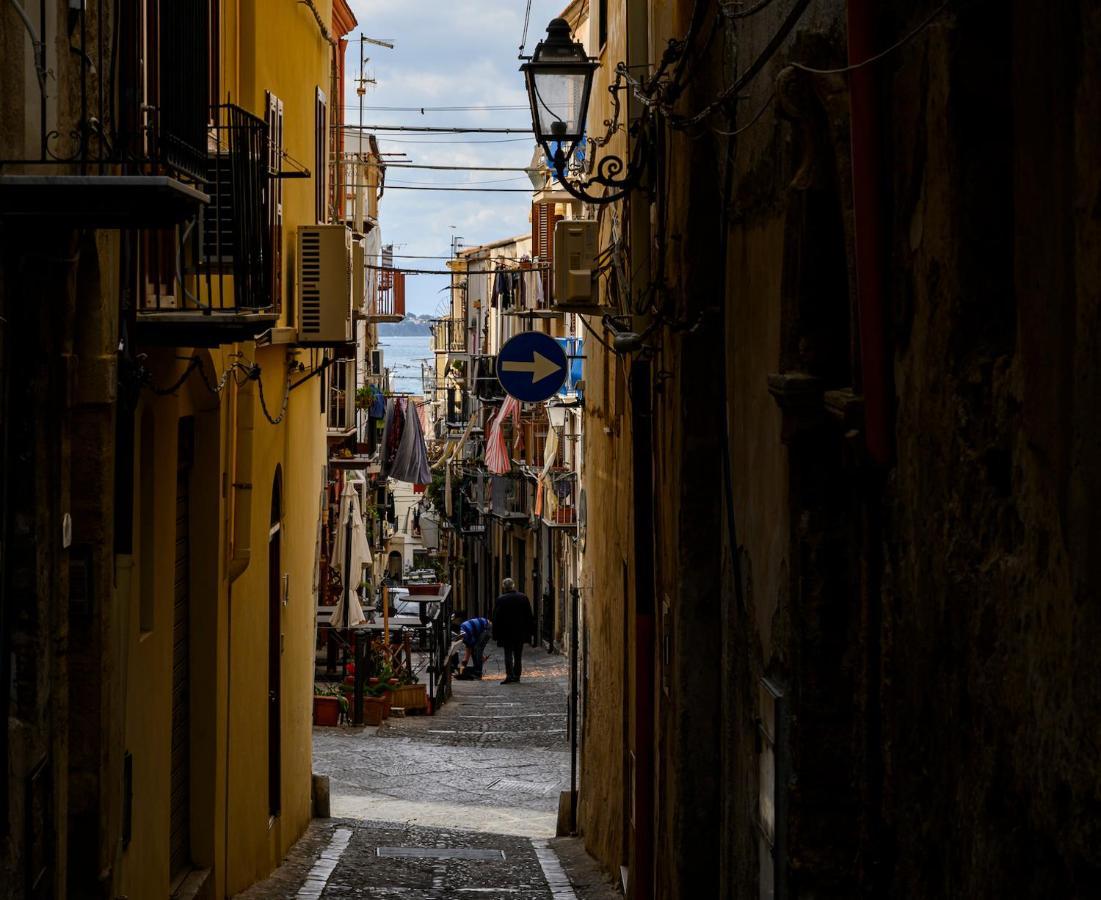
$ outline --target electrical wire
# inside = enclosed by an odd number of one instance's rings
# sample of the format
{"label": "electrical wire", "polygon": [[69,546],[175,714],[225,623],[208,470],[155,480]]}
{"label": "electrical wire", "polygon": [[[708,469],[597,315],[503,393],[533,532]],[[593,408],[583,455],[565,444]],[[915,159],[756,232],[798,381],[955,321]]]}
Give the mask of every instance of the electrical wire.
{"label": "electrical wire", "polygon": [[718,97],[696,113],[687,117],[678,117],[669,123],[675,127],[684,127],[689,125],[698,124],[723,107],[729,100],[733,98],[751,81],[755,78],[786,40],[809,6],[811,0],[797,0],[784,21],[762,51],[743,73],[736,78],[733,83],[721,92]]}
{"label": "electrical wire", "polygon": [[519,50],[520,55],[522,55],[526,47],[530,18],[532,4],[532,0],[527,0],[524,22],[522,38]]}
{"label": "electrical wire", "polygon": [[344,131],[393,132],[460,134],[534,134],[533,128],[515,127],[474,127],[450,126],[418,126],[363,124],[341,124],[336,129]]}
{"label": "electrical wire", "polygon": [[736,4],[729,2],[721,2],[720,5],[723,15],[732,20],[744,19],[750,17],[763,10],[772,4],[775,0],[760,0],[757,3],[747,9],[738,10],[728,9]]}
{"label": "electrical wire", "polygon": [[511,183],[520,180],[527,180],[526,176],[513,176],[508,178],[460,182],[450,185],[434,182],[389,181],[386,187],[402,186],[400,185],[415,187],[436,187],[459,186]]}
{"label": "electrical wire", "polygon": [[415,169],[449,171],[497,171],[528,172],[532,170],[527,167],[511,167],[503,166],[499,167],[481,166],[458,166],[394,163],[385,163],[377,164],[368,162],[368,165],[384,168],[395,169]]}
{"label": "electrical wire", "polygon": [[394,190],[425,191],[460,192],[517,192],[529,194],[533,193],[531,188],[481,188],[473,187],[469,188],[455,187],[424,187],[402,186],[390,186]]}
{"label": "electrical wire", "polygon": [[461,144],[494,144],[523,142],[529,144],[533,142],[531,138],[513,138],[478,140],[442,140],[407,138],[392,138],[385,136],[380,136],[379,141],[386,141],[389,146],[394,144],[403,145],[434,144],[450,145]]}
{"label": "electrical wire", "polygon": [[926,18],[903,37],[889,47],[862,61],[845,66],[831,69],[816,68],[797,63],[789,64],[794,68],[811,74],[826,75],[844,74],[874,64],[904,46],[918,36],[926,29],[952,4],[952,0],[946,0],[942,4],[933,10]]}
{"label": "electrical wire", "polygon": [[716,128],[710,129],[716,134],[731,137],[739,135],[754,126],[776,98],[776,92],[774,88],[766,100],[758,110],[745,125],[739,127],[732,131],[728,131]]}
{"label": "electrical wire", "polygon": [[602,344],[609,353],[614,353],[613,347],[590,326],[583,315],[578,315],[577,318],[599,343]]}
{"label": "electrical wire", "polygon": [[[525,110],[529,108],[526,104],[522,105],[485,105],[451,106],[385,106],[371,105],[365,109],[369,111],[400,112],[475,112],[516,111]],[[358,105],[344,105],[342,109],[359,111]]]}

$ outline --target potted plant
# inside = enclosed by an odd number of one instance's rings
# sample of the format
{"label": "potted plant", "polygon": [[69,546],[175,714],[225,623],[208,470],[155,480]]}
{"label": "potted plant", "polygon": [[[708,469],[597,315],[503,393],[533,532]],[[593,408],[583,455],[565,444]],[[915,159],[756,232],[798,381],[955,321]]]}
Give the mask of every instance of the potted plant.
{"label": "potted plant", "polygon": [[409,673],[405,673],[401,679],[399,685],[393,689],[392,701],[393,705],[406,710],[427,709],[426,685],[417,682],[416,677]]}
{"label": "potted plant", "polygon": [[368,409],[370,405],[370,391],[368,386],[361,386],[356,389],[356,407],[359,409]]}
{"label": "potted plant", "polygon": [[348,704],[339,685],[320,685],[315,687],[313,718],[314,725],[324,727],[338,726],[341,718],[347,716]]}

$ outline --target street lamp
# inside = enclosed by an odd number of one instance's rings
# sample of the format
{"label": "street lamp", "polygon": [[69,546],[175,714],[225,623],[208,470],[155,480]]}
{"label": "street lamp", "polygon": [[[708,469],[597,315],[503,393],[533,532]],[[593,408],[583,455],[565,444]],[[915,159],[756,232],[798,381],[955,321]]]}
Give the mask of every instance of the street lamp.
{"label": "street lamp", "polygon": [[533,55],[520,67],[525,77],[535,136],[563,188],[573,196],[586,202],[598,204],[620,199],[637,181],[641,171],[637,166],[620,178],[625,165],[618,156],[605,155],[589,181],[612,189],[615,193],[595,196],[568,181],[566,176],[570,158],[585,135],[587,113],[594,74],[599,63],[587,56],[582,43],[572,40],[569,23],[558,17],[549,23],[546,38],[537,45]]}

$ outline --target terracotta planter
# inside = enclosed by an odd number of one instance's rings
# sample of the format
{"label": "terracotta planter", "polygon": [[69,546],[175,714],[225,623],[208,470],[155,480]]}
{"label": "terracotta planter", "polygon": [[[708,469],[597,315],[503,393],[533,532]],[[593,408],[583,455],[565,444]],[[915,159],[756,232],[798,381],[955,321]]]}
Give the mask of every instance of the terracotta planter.
{"label": "terracotta planter", "polygon": [[364,697],[362,703],[364,725],[375,726],[379,726],[385,717],[385,704],[382,698],[368,697]]}
{"label": "terracotta planter", "polygon": [[409,684],[400,686],[393,691],[392,705],[405,709],[426,709],[428,705],[425,684]]}
{"label": "terracotta planter", "polygon": [[438,595],[443,587],[440,583],[434,583],[430,584],[409,584],[407,587],[411,596],[431,596]]}
{"label": "terracotta planter", "polygon": [[313,721],[314,726],[331,727],[339,725],[340,707],[340,699],[332,696],[314,696]]}

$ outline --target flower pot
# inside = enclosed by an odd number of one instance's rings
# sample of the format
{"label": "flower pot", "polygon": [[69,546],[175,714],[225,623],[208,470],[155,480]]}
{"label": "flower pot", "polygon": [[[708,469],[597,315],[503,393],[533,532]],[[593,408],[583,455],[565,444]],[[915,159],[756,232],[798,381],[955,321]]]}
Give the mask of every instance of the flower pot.
{"label": "flower pot", "polygon": [[411,584],[407,585],[410,595],[415,596],[432,596],[437,595],[441,592],[442,585],[438,583],[433,583],[429,584]]}
{"label": "flower pot", "polygon": [[314,696],[313,721],[314,726],[332,727],[338,725],[340,713],[340,699],[332,696]]}
{"label": "flower pot", "polygon": [[392,705],[408,710],[413,709],[427,709],[427,703],[426,688],[424,684],[408,684],[400,686],[393,691]]}
{"label": "flower pot", "polygon": [[384,713],[385,703],[381,698],[369,697],[364,697],[362,703],[364,725],[375,726],[379,726],[385,716]]}

